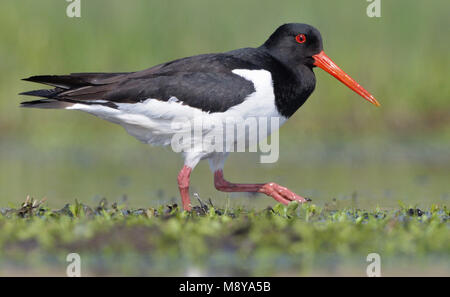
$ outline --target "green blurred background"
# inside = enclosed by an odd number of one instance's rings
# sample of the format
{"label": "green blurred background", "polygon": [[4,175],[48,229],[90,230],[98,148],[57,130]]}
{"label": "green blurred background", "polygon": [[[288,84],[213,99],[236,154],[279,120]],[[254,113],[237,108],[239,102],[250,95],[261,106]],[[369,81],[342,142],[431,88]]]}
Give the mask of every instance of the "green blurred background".
{"label": "green blurred background", "polygon": [[[339,65],[374,95],[383,106],[376,108],[346,88],[320,69],[316,70],[317,88],[309,100],[280,131],[280,160],[273,164],[259,164],[259,155],[255,153],[236,153],[231,155],[225,167],[225,174],[231,181],[250,182],[276,181],[322,205],[336,198],[341,205],[359,207],[396,207],[399,200],[422,207],[436,203],[449,205],[450,153],[449,17],[450,5],[449,1],[382,1],[382,18],[369,18],[366,14],[367,0],[326,1],[300,0],[287,1],[243,0],[214,1],[208,0],[175,1],[113,0],[82,1],[82,17],[70,19],[66,15],[67,1],[2,0],[0,17],[0,207],[23,201],[28,194],[36,198],[46,197],[51,207],[61,207],[75,198],[88,204],[105,197],[112,201],[121,201],[125,196],[131,207],[147,207],[179,200],[175,177],[182,166],[181,157],[171,152],[170,148],[151,148],[130,137],[121,127],[80,112],[67,111],[19,109],[20,101],[27,99],[16,94],[39,87],[19,79],[38,74],[64,74],[74,72],[111,72],[134,71],[184,56],[258,46],[280,25],[287,22],[303,22],[316,26],[322,33],[325,51]],[[249,197],[244,194],[228,194],[215,191],[207,162],[203,162],[194,170],[191,189],[203,198],[210,198],[220,207],[229,204],[260,208],[275,203],[265,196]]]}

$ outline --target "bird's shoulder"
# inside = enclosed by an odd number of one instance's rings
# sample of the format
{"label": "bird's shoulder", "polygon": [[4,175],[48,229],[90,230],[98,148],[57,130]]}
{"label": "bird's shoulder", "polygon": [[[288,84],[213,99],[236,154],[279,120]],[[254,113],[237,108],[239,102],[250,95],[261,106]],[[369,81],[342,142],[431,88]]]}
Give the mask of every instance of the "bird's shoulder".
{"label": "bird's shoulder", "polygon": [[[249,69],[251,70],[260,68],[257,64],[254,58],[257,53],[257,49],[248,48],[228,52],[196,55],[178,59],[161,64],[155,66],[129,75],[129,78],[139,78],[152,77],[160,75],[170,76],[170,74],[185,73],[194,73],[198,72],[207,73],[227,73],[232,74],[231,71],[235,69]],[[242,53],[246,52],[246,56]]]}

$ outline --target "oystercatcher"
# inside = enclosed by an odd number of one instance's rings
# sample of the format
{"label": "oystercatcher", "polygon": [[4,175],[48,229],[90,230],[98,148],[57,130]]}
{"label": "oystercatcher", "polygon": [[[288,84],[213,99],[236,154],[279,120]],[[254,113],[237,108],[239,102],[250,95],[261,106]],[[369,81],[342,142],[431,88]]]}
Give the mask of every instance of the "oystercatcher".
{"label": "oystercatcher", "polygon": [[[307,24],[292,23],[280,26],[263,45],[257,48],[243,48],[223,53],[205,54],[180,59],[158,65],[142,71],[127,73],[75,73],[68,75],[53,75],[33,76],[23,80],[49,85],[54,88],[25,92],[20,95],[38,96],[45,99],[23,102],[22,107],[48,108],[80,110],[121,125],[133,136],[146,143],[154,145],[169,145],[174,135],[178,130],[171,124],[178,119],[190,121],[197,117],[212,120],[220,120],[228,117],[255,118],[274,117],[279,118],[281,124],[291,117],[313,92],[316,82],[313,68],[317,66],[326,71],[368,101],[379,106],[375,98],[342,70],[324,53],[321,35],[317,29]],[[200,160],[208,159],[214,175],[214,184],[218,190],[228,192],[260,192],[272,197],[280,203],[287,204],[291,201],[305,202],[308,200],[273,182],[258,184],[239,184],[231,183],[224,179],[223,170],[225,160],[229,152],[225,151],[209,151],[198,149],[183,152],[185,163],[178,175],[178,184],[184,210],[191,210],[189,191],[189,181],[191,172]]]}

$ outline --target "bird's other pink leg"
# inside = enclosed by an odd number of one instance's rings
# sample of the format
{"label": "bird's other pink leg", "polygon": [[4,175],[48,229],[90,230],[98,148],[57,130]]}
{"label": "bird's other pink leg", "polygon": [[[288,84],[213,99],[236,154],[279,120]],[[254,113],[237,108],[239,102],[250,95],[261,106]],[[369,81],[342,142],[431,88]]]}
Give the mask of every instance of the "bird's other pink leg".
{"label": "bird's other pink leg", "polygon": [[291,201],[297,201],[301,203],[309,201],[286,188],[275,183],[253,184],[242,184],[230,183],[224,179],[222,168],[214,172],[214,183],[217,190],[225,192],[256,192],[263,193],[273,198],[280,203],[287,204]]}
{"label": "bird's other pink leg", "polygon": [[191,203],[189,193],[189,191],[190,175],[192,171],[192,168],[186,165],[181,169],[181,170],[178,175],[178,185],[180,193],[182,200],[183,209],[187,211],[190,211],[192,207],[191,208]]}

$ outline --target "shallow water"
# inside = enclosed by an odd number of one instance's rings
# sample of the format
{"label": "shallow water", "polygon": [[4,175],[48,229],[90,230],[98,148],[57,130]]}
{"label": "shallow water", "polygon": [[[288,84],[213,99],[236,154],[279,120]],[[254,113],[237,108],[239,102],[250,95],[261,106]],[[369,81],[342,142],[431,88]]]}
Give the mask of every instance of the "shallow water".
{"label": "shallow water", "polygon": [[[331,1],[323,6],[311,0],[274,2],[261,0],[214,2],[214,9],[204,0],[197,3],[167,3],[159,1],[134,1],[124,6],[122,1],[97,1],[89,3],[81,20],[71,20],[65,16],[66,3],[28,1],[5,1],[0,20],[2,62],[0,66],[0,205],[22,202],[28,194],[38,198],[46,197],[50,206],[58,207],[77,198],[88,203],[106,196],[109,200],[119,200],[126,194],[131,206],[147,206],[165,203],[178,196],[175,177],[182,164],[181,158],[162,148],[148,148],[127,135],[121,128],[80,113],[49,110],[26,110],[18,108],[19,102],[27,99],[16,94],[38,87],[19,80],[30,75],[99,71],[134,71],[181,57],[203,53],[225,51],[247,46],[259,46],[276,27],[285,22],[306,22],[314,25],[322,32],[326,52],[350,75],[376,96],[383,106],[375,108],[322,71],[316,71],[317,86],[310,99],[281,130],[280,160],[274,164],[258,164],[258,154],[235,154],[230,157],[225,168],[225,176],[235,182],[254,182],[275,181],[313,199],[314,203],[325,204],[335,198],[344,206],[367,207],[395,207],[398,201],[426,206],[433,203],[449,203],[450,152],[450,115],[448,73],[450,62],[448,53],[449,39],[441,37],[442,28],[449,28],[448,1],[440,0],[433,4],[403,0],[383,3],[383,17],[378,20],[366,17],[366,1]],[[238,204],[262,208],[274,202],[263,196],[247,198],[242,194],[226,194],[217,192],[212,185],[212,176],[205,162],[193,172],[192,187],[203,198],[211,197],[218,204]],[[417,36],[426,36],[428,42],[417,42]],[[343,34],[342,28],[352,28],[352,34]],[[196,19],[193,15],[209,16]],[[229,22],[231,14],[236,21]],[[156,17],[148,18],[149,12]]]}
{"label": "shallow water", "polygon": [[[281,131],[279,162],[271,164],[259,164],[259,153],[235,153],[230,156],[225,167],[225,178],[237,182],[261,182],[274,181],[286,186],[301,195],[311,198],[315,204],[332,203],[340,207],[372,208],[377,206],[389,208],[398,206],[399,199],[407,205],[426,207],[434,203],[450,205],[450,165],[449,145],[438,140],[410,140],[406,141],[369,137],[345,140],[308,138],[300,132],[293,136],[292,127]],[[176,180],[177,171],[183,166],[181,156],[171,152],[170,148],[152,148],[137,142],[124,133],[117,131],[118,136],[115,140],[101,139],[92,142],[80,143],[75,139],[71,142],[44,146],[26,139],[11,139],[0,144],[0,202],[3,206],[9,202],[16,204],[23,201],[28,194],[36,198],[46,198],[50,207],[59,207],[76,199],[88,203],[95,202],[104,197],[111,201],[126,201],[132,207],[155,206],[162,203],[179,202]],[[203,160],[193,172],[191,193],[198,193],[202,199],[212,198],[213,202],[220,206],[230,205],[263,208],[275,202],[264,195],[232,194],[219,192],[214,189],[208,163]]]}

